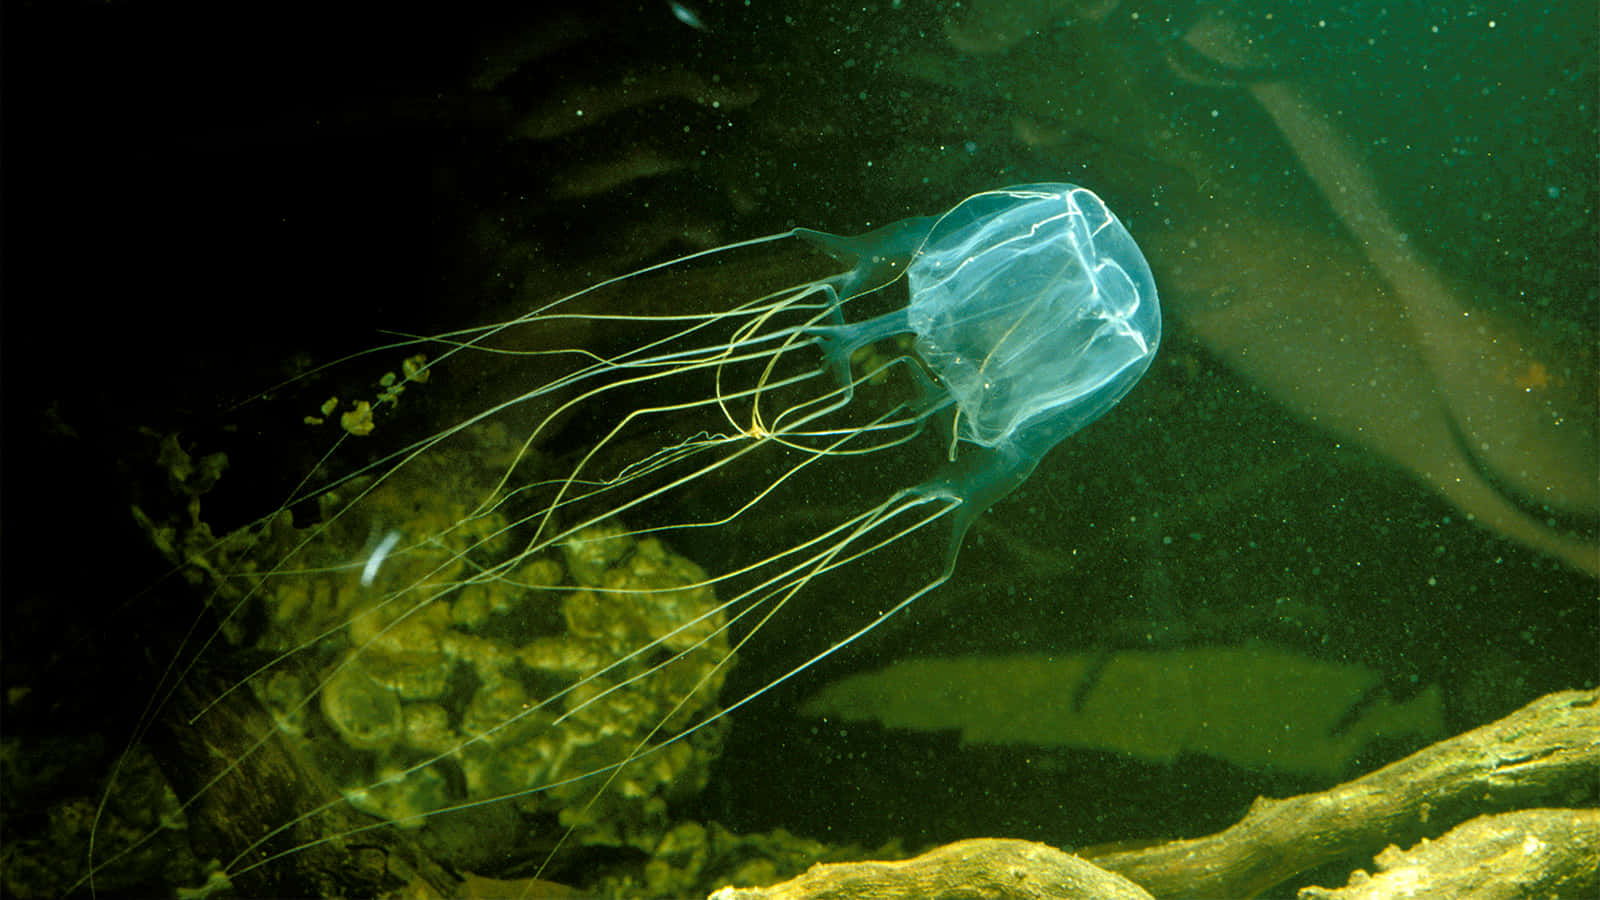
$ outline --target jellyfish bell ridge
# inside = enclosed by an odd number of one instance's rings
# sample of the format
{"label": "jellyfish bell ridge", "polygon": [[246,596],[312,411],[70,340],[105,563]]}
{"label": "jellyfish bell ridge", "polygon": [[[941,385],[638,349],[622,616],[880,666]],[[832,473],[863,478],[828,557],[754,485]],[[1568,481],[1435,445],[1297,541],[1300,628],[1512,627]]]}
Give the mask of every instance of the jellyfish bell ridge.
{"label": "jellyfish bell ridge", "polygon": [[908,317],[919,354],[942,381],[958,408],[957,438],[983,448],[1020,440],[1035,457],[1104,413],[1128,391],[1148,367],[1159,342],[1160,318],[1155,286],[1147,263],[1123,225],[1091,191],[1068,184],[1038,184],[976,194],[937,220],[907,271],[911,295]]}
{"label": "jellyfish bell ridge", "polygon": [[967,529],[979,514],[1022,484],[1049,449],[1110,410],[1146,372],[1160,341],[1160,313],[1153,278],[1144,257],[1123,225],[1090,190],[1067,184],[1032,184],[975,194],[941,216],[906,220],[851,239],[797,230],[855,267],[830,281],[839,308],[905,275],[910,298],[904,307],[846,324],[838,311],[830,324],[811,329],[841,384],[849,380],[848,358],[860,346],[900,333],[912,333],[915,353],[931,376],[923,382],[923,397],[910,412],[919,424],[954,407],[946,463],[920,483],[901,489],[908,500],[941,503],[951,526],[941,581],[951,574]]}

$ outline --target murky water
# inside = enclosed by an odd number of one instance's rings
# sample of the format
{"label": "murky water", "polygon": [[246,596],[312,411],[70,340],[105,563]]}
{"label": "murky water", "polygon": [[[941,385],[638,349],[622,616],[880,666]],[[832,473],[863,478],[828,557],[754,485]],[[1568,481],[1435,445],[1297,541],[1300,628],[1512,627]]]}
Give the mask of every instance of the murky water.
{"label": "murky water", "polygon": [[[14,748],[99,745],[73,782],[47,816],[80,868],[42,883],[80,891],[91,820],[102,894],[227,880],[240,893],[360,892],[464,872],[661,896],[808,862],[822,851],[771,834],[869,846],[997,833],[1071,844],[1201,832],[1228,824],[1255,794],[1311,789],[1322,779],[1182,748],[1155,764],[1115,742],[960,741],[954,733],[799,713],[828,684],[904,661],[1067,655],[1108,674],[1137,658],[1158,667],[1263,643],[1275,664],[1405,704],[1436,694],[1447,731],[1476,725],[1544,691],[1594,682],[1593,582],[1559,552],[1593,544],[1594,510],[1555,491],[1568,431],[1518,443],[1539,465],[1505,466],[1482,452],[1463,463],[1536,527],[1514,533],[1432,479],[1465,441],[1423,442],[1408,415],[1453,403],[1434,348],[1393,322],[1395,286],[1361,253],[1275,120],[1249,92],[1263,72],[1171,50],[1181,27],[973,6],[986,28],[909,3],[870,8],[701,9],[708,30],[588,11],[454,34],[473,66],[426,65],[365,94],[356,79],[335,103],[308,101],[339,134],[327,140],[268,89],[221,107],[216,128],[168,118],[157,184],[113,195],[147,211],[177,207],[161,245],[195,249],[181,266],[129,222],[123,280],[167,286],[169,335],[123,328],[139,352],[84,352],[84,385],[62,372],[33,468],[60,485],[119,464],[138,493],[94,490],[97,524],[141,508],[141,533],[84,523],[48,501],[7,539],[109,599],[94,628],[52,623],[55,592],[9,583],[8,659],[50,645],[64,662],[7,676]],[[1082,182],[1106,197],[1148,253],[1174,315],[1162,358],[1122,407],[1052,452],[1025,485],[973,525],[955,578],[840,652],[734,709],[930,581],[948,534],[931,526],[795,585],[746,568],[799,547],[938,468],[948,443],[935,439],[805,465],[806,450],[773,447],[605,517],[607,482],[642,471],[668,485],[697,442],[751,435],[751,398],[625,423],[625,410],[669,407],[682,397],[661,380],[573,406],[539,397],[467,422],[595,360],[534,351],[585,346],[602,359],[648,338],[638,320],[546,320],[540,332],[505,330],[468,351],[406,335],[449,333],[459,343],[580,287],[649,262],[802,224],[850,234],[947,207],[972,191],[1035,180]],[[1583,439],[1595,412],[1559,398],[1594,395],[1594,29],[1533,8],[1269,21],[1229,6],[1357,150],[1388,210],[1470,313],[1538,352],[1490,375]],[[590,314],[692,316],[828,274],[831,261],[803,246],[761,247],[593,298]],[[916,383],[891,341],[853,360],[865,420],[896,407]],[[151,536],[188,563],[145,595],[133,561],[89,572],[90,548],[116,542],[152,571]],[[1355,752],[1357,772],[1412,748],[1416,733]],[[1087,712],[1106,681],[1085,677],[1059,704]],[[1384,387],[1370,396],[1311,376],[1349,371]],[[224,204],[207,172],[259,180]],[[310,366],[393,343],[315,373]],[[417,353],[432,374],[406,379]]]}

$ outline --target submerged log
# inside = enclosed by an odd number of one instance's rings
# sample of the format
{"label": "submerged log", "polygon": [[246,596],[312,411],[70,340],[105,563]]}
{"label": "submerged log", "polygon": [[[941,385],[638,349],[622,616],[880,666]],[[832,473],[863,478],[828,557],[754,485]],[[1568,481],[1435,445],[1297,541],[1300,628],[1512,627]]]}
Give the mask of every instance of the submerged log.
{"label": "submerged log", "polygon": [[380,896],[400,892],[412,897],[448,897],[458,895],[460,880],[431,859],[402,831],[354,811],[317,769],[301,757],[277,732],[277,725],[248,690],[206,691],[197,672],[177,690],[162,726],[152,730],[150,746],[179,795],[197,798],[185,811],[197,856],[228,864],[238,872],[216,877],[210,889],[229,889],[244,896]]}
{"label": "submerged log", "polygon": [[1278,800],[1259,798],[1242,821],[1218,834],[1095,859],[1096,864],[1125,875],[1159,897],[1251,897],[1315,866],[1353,854],[1372,853],[1391,843],[1408,843],[1439,833],[1474,816],[1553,802],[1567,802],[1593,794],[1600,757],[1600,691],[1570,691],[1547,695],[1501,720],[1435,744],[1379,770],[1325,791]]}
{"label": "submerged log", "polygon": [[795,879],[767,888],[724,888],[711,895],[710,900],[1149,900],[1150,895],[1125,879],[1047,845],[1023,840],[973,839],[942,846],[915,858],[900,861],[818,864]]}
{"label": "submerged log", "polygon": [[1376,857],[1376,872],[1353,872],[1347,886],[1333,890],[1310,886],[1299,893],[1299,900],[1386,900],[1421,896],[1471,897],[1475,900],[1517,900],[1528,897],[1588,899],[1600,895],[1600,809],[1535,809],[1476,817],[1435,840],[1426,840],[1407,850],[1391,845]]}
{"label": "submerged log", "polygon": [[[1428,747],[1386,767],[1325,791],[1283,799],[1259,798],[1242,821],[1214,835],[1082,860],[1045,846],[1022,841],[968,840],[944,846],[911,860],[816,866],[799,878],[766,889],[722,889],[713,900],[821,900],[825,898],[968,898],[1060,900],[1094,897],[1252,897],[1318,865],[1400,843],[1412,844],[1468,821],[1435,844],[1402,852],[1392,847],[1378,858],[1386,872],[1441,859],[1446,850],[1452,863],[1435,862],[1440,884],[1464,884],[1473,877],[1506,878],[1507,835],[1516,836],[1524,856],[1522,869],[1552,896],[1592,896],[1600,834],[1600,812],[1593,810],[1535,810],[1509,815],[1495,814],[1549,803],[1593,803],[1600,764],[1600,690],[1553,693],[1498,721]],[[1381,897],[1382,893],[1320,893],[1308,888],[1307,898]],[[1128,894],[1121,879],[1101,878],[1115,872],[1144,889]],[[1530,840],[1562,852],[1532,853]]]}

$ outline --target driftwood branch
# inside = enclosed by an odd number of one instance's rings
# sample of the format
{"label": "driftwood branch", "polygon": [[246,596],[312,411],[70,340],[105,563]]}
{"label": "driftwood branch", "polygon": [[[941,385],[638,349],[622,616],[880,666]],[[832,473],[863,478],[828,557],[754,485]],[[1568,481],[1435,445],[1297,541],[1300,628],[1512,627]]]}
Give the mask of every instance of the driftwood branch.
{"label": "driftwood branch", "polygon": [[1478,815],[1555,802],[1571,802],[1593,794],[1600,761],[1600,691],[1573,691],[1546,695],[1502,720],[1435,744],[1375,772],[1325,791],[1279,800],[1259,799],[1241,822],[1215,835],[1095,859],[1096,864],[1129,877],[1158,897],[1250,897],[1319,864],[1356,854],[1373,853],[1391,843],[1409,844]]}
{"label": "driftwood branch", "polygon": [[1150,895],[1125,879],[1047,845],[1022,840],[972,839],[947,845],[903,861],[818,864],[795,879],[767,888],[725,888],[711,895],[710,900],[1150,900]]}
{"label": "driftwood branch", "polygon": [[[1323,792],[1278,800],[1259,798],[1242,821],[1217,834],[1093,858],[1094,865],[1043,845],[1020,841],[976,840],[957,842],[904,862],[818,865],[794,880],[765,889],[722,889],[713,900],[821,900],[825,898],[989,898],[993,900],[1107,897],[1251,897],[1317,865],[1399,844],[1411,844],[1472,819],[1443,839],[1404,852],[1392,847],[1379,858],[1380,876],[1364,876],[1372,882],[1432,860],[1441,884],[1465,884],[1474,865],[1498,878],[1520,870],[1555,888],[1540,895],[1563,896],[1576,885],[1593,884],[1596,850],[1600,845],[1600,813],[1592,810],[1528,810],[1513,817],[1490,814],[1553,803],[1585,803],[1594,800],[1600,768],[1600,691],[1572,691],[1546,695],[1506,718],[1436,744],[1377,771]],[[1144,890],[1126,894],[1125,881],[1096,881],[1095,866],[1123,875]],[[1317,893],[1309,888],[1307,900],[1381,897],[1382,893]],[[1526,858],[1521,869],[1506,869],[1512,839]],[[1529,851],[1540,843],[1560,849],[1543,855]]]}
{"label": "driftwood branch", "polygon": [[[187,810],[196,851],[202,858],[231,859],[248,847],[256,860],[283,855],[277,864],[251,867],[230,886],[244,896],[379,896],[405,888],[408,896],[454,896],[459,881],[395,827],[375,827],[374,820],[350,808],[316,767],[304,761],[278,733],[277,726],[249,691],[234,691],[218,698],[224,687],[197,673],[176,693],[168,722],[154,731],[149,744],[175,786],[185,795],[199,798]],[[317,814],[300,815],[308,798],[321,806]],[[184,725],[190,716],[202,714],[203,728]]]}
{"label": "driftwood branch", "polygon": [[1469,897],[1479,900],[1518,900],[1529,897],[1589,899],[1600,895],[1600,809],[1535,809],[1474,818],[1434,841],[1425,841],[1406,851],[1392,845],[1376,857],[1376,873],[1355,872],[1346,887],[1330,890],[1316,887],[1304,888],[1298,900],[1387,900],[1420,896]]}

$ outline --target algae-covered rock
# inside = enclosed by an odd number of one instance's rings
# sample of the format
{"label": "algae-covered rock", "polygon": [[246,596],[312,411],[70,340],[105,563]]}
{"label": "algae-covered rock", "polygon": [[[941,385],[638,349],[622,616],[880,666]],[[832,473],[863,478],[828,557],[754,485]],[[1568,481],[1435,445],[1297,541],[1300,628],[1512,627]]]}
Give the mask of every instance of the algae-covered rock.
{"label": "algae-covered rock", "polygon": [[[212,567],[235,573],[219,598],[238,605],[230,637],[249,648],[275,654],[275,662],[250,681],[288,739],[296,742],[358,810],[405,826],[422,828],[439,812],[464,807],[429,845],[448,863],[454,841],[468,860],[483,837],[473,821],[505,831],[506,813],[476,805],[491,801],[513,803],[525,829],[546,835],[528,846],[549,846],[556,824],[574,829],[567,846],[597,843],[649,849],[671,830],[666,799],[699,789],[720,749],[721,730],[713,726],[674,742],[682,730],[713,715],[730,653],[722,614],[703,570],[651,537],[639,540],[614,519],[599,520],[553,544],[532,539],[513,502],[485,502],[521,448],[498,428],[466,428],[437,449],[418,454],[383,477],[349,479],[320,499],[321,521],[298,526],[283,512],[254,540],[223,541],[216,550],[249,549]],[[614,773],[616,764],[656,744],[668,744]]]}
{"label": "algae-covered rock", "polygon": [[978,744],[1031,744],[1114,751],[1165,764],[1184,752],[1208,755],[1245,767],[1327,778],[1342,774],[1368,745],[1381,738],[1421,744],[1444,735],[1442,700],[1437,686],[1430,686],[1405,702],[1393,700],[1383,691],[1381,674],[1365,667],[1327,662],[1265,646],[1231,646],[1152,652],[1125,651],[1108,657],[1090,654],[986,656],[905,660],[875,672],[847,677],[824,688],[802,706],[805,715],[877,720],[890,727],[924,730],[960,730],[963,742]]}
{"label": "algae-covered rock", "polygon": [[340,666],[324,684],[320,694],[322,714],[347,744],[355,749],[380,750],[389,747],[402,733],[404,722],[400,697],[395,691],[379,682],[360,664]]}

